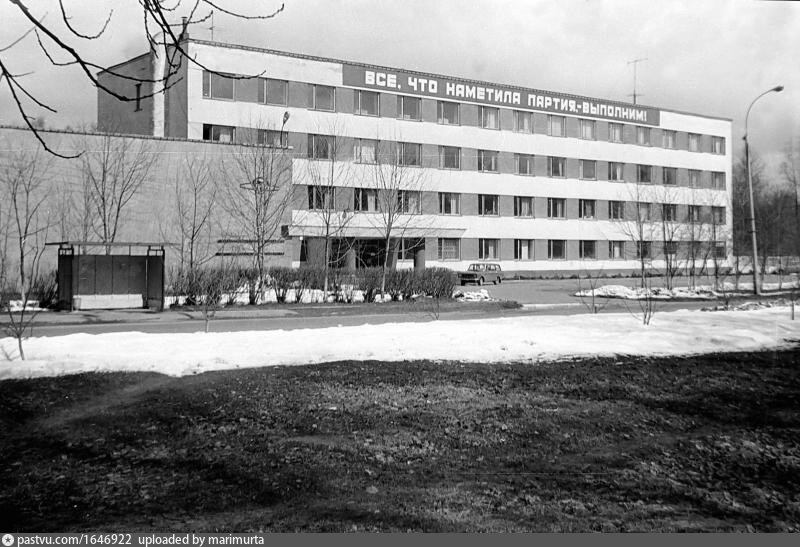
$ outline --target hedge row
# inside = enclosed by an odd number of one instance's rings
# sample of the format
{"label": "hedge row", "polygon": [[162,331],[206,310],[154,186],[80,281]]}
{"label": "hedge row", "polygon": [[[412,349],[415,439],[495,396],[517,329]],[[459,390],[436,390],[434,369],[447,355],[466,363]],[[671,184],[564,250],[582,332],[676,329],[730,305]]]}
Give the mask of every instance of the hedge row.
{"label": "hedge row", "polygon": [[[254,268],[238,269],[205,267],[190,271],[171,271],[168,294],[185,296],[187,304],[194,304],[208,296],[218,304],[225,294],[246,293],[249,304],[257,304],[261,292],[273,291],[278,302],[284,303],[291,291],[295,301],[301,301],[306,292],[324,289],[325,270],[321,268],[305,268],[273,267],[268,269],[263,280]],[[391,270],[387,272],[385,294],[396,300],[404,300],[417,296],[429,296],[435,298],[450,298],[457,281],[455,273],[445,268],[428,268],[423,270]],[[374,302],[381,291],[383,269],[378,267],[354,270],[330,269],[328,273],[328,292],[338,301],[353,301],[355,292],[360,290],[366,302]]]}

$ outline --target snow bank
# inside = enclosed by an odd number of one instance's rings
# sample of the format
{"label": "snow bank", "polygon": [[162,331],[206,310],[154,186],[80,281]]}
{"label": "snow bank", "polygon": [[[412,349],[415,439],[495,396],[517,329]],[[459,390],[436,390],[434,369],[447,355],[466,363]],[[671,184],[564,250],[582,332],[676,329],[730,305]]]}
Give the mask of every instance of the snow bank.
{"label": "snow bank", "polygon": [[496,301],[497,299],[491,297],[490,293],[485,288],[478,291],[463,291],[457,288],[452,295],[457,300],[461,302],[468,301],[466,302],[483,301]]}
{"label": "snow bank", "polygon": [[[672,289],[668,289],[661,287],[653,287],[649,289],[638,287],[629,287],[621,285],[606,285],[590,289],[582,290],[573,294],[577,297],[591,297],[593,292],[596,297],[640,300],[649,297],[656,300],[688,299],[701,300],[712,300],[723,297],[725,293],[737,292],[735,284],[731,282],[725,282],[720,285],[720,289],[716,290],[711,286],[697,286],[693,289],[686,287],[676,287]],[[776,291],[780,290],[789,291],[798,287],[798,281],[786,281],[781,284],[775,283],[765,283],[761,286],[764,291]],[[739,283],[738,292],[752,292],[752,283]]]}
{"label": "snow bank", "polygon": [[[49,376],[90,371],[152,371],[179,376],[215,370],[282,365],[298,365],[343,360],[397,361],[419,359],[491,362],[550,360],[575,356],[627,354],[634,355],[672,355],[739,350],[749,351],[787,346],[800,338],[800,321],[790,321],[788,308],[772,308],[750,311],[704,313],[697,310],[657,313],[648,327],[629,314],[610,314],[563,316],[531,316],[338,327],[315,329],[213,333],[149,334],[135,332],[31,338],[25,342],[26,361],[14,360],[0,363],[0,379]],[[0,341],[3,350],[13,354],[16,341],[7,337]]]}

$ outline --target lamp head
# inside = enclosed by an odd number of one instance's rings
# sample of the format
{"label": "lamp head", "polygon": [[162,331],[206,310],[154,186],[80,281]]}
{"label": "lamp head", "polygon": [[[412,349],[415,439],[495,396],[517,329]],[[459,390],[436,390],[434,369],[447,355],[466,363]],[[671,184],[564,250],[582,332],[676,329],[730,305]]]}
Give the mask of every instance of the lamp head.
{"label": "lamp head", "polygon": [[771,90],[777,92],[781,92],[784,88],[784,86],[783,85],[779,85],[775,87]]}
{"label": "lamp head", "polygon": [[[284,114],[283,118],[283,122],[284,124],[288,121],[290,117],[290,114],[287,110]],[[782,90],[782,87],[781,88]]]}

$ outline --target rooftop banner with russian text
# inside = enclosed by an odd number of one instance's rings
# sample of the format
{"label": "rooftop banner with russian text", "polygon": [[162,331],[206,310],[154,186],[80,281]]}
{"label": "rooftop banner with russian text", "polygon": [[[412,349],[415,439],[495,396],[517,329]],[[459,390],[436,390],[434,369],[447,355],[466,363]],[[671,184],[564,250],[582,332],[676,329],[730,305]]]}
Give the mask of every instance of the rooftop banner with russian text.
{"label": "rooftop banner with russian text", "polygon": [[343,85],[409,95],[475,103],[515,109],[591,117],[645,125],[658,126],[660,121],[660,110],[631,104],[531,89],[434,76],[348,64],[343,63]]}

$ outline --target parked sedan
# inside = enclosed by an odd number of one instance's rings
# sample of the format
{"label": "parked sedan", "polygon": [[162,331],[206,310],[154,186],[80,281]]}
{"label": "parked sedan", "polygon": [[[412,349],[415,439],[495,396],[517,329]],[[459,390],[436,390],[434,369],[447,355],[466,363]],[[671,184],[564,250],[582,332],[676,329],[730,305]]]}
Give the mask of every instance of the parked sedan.
{"label": "parked sedan", "polygon": [[466,271],[457,273],[459,281],[462,286],[468,283],[475,283],[481,286],[490,281],[495,284],[500,284],[503,276],[500,265],[495,263],[472,263]]}

